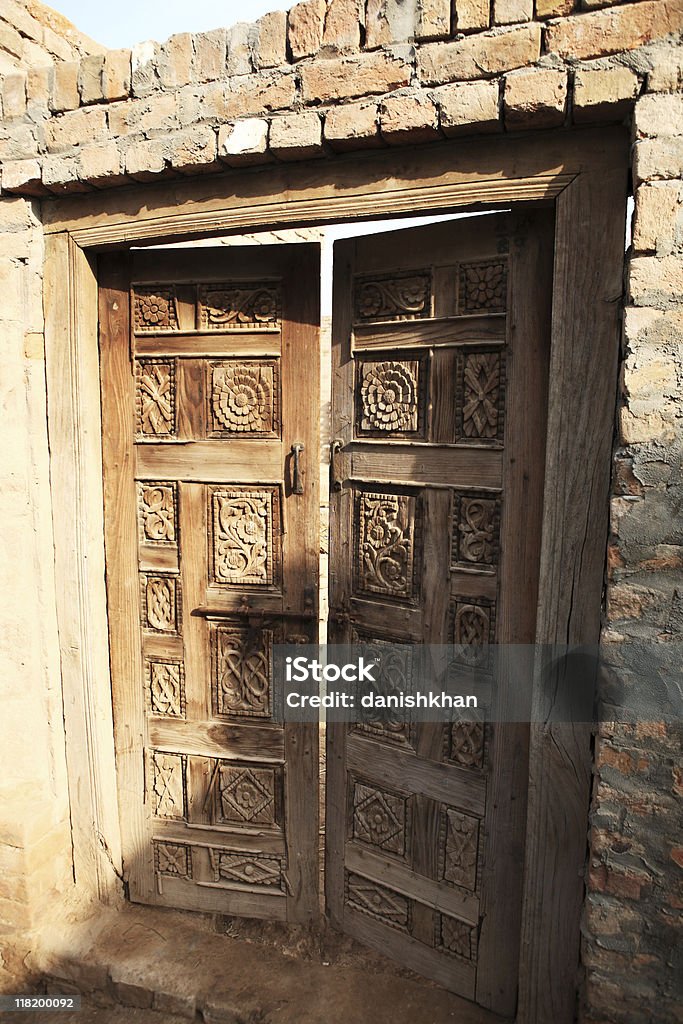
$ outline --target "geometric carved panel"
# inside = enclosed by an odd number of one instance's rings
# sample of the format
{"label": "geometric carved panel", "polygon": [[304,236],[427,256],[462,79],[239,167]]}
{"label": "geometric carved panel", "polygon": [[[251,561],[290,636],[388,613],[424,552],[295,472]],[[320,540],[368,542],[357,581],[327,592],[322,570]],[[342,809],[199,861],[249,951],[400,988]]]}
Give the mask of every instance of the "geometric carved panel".
{"label": "geometric carved panel", "polygon": [[176,404],[176,386],[175,359],[137,359],[136,364],[136,410],[137,424],[136,429],[139,436],[157,438],[170,437],[175,434]]}
{"label": "geometric carved panel", "polygon": [[133,300],[134,308],[134,328],[136,333],[168,331],[178,329],[178,322],[175,301],[175,291],[173,286],[160,285],[146,287],[136,286],[134,290]]}
{"label": "geometric carved panel", "polygon": [[425,417],[419,393],[420,379],[420,360],[392,361],[379,362],[373,361],[357,361],[357,403],[358,432],[384,438],[391,434],[414,435],[418,432],[418,422]]}
{"label": "geometric carved panel", "polygon": [[142,610],[142,627],[161,632],[177,632],[180,619],[180,591],[179,580],[176,575],[161,574],[141,574]]}
{"label": "geometric carved panel", "polygon": [[[368,691],[386,697],[412,693],[413,689],[412,670],[412,649],[405,645],[405,640],[394,640],[380,639],[368,632],[353,629],[351,641],[353,645],[362,644],[364,656],[368,662],[376,662],[375,682],[370,684]],[[388,742],[411,747],[415,746],[415,730],[413,724],[407,720],[407,712],[398,708],[363,709],[359,721],[352,725],[353,730]],[[360,703],[357,697],[356,706]]]}
{"label": "geometric carved panel", "polygon": [[476,955],[476,938],[475,931],[472,926],[464,922],[443,914],[439,914],[437,922],[436,945],[437,949],[452,956],[472,960]]}
{"label": "geometric carved panel", "polygon": [[280,519],[279,487],[252,489],[235,487],[212,491],[210,513],[212,526],[213,548],[212,568],[214,581],[219,584],[246,585],[270,585],[279,582],[281,530]]}
{"label": "geometric carved panel", "polygon": [[167,875],[179,877],[192,877],[192,863],[190,847],[182,844],[173,844],[161,842],[154,842],[155,858],[155,868],[157,873]]}
{"label": "geometric carved panel", "polygon": [[353,909],[376,919],[389,926],[405,931],[410,931],[411,915],[411,903],[406,897],[384,886],[351,872],[346,872],[345,902]]}
{"label": "geometric carved panel", "polygon": [[493,603],[484,599],[458,598],[450,604],[451,628],[451,643],[457,648],[453,660],[469,665],[482,666],[487,665],[489,658],[488,646],[493,642],[495,626],[495,607]]}
{"label": "geometric carved panel", "polygon": [[457,359],[456,384],[456,420],[458,440],[500,444],[503,438],[505,389],[505,359],[503,350],[459,352]]}
{"label": "geometric carved panel", "polygon": [[401,600],[411,600],[415,595],[415,565],[416,499],[412,496],[363,491],[356,494],[355,588],[357,592],[382,595]]}
{"label": "geometric carved panel", "polygon": [[405,798],[382,789],[355,782],[353,786],[352,827],[352,838],[356,839],[385,851],[404,856],[406,851],[406,837],[410,827],[408,806]]}
{"label": "geometric carved panel", "polygon": [[453,497],[452,542],[451,564],[453,568],[460,567],[480,568],[489,572],[488,567],[496,565],[499,555],[500,499],[487,494],[464,493],[455,491]]}
{"label": "geometric carved panel", "polygon": [[236,284],[229,283],[205,285],[199,288],[200,320],[201,327],[206,330],[253,329],[273,328],[279,326],[281,299],[279,287],[267,282],[240,282]]}
{"label": "geometric carved panel", "polygon": [[483,768],[484,753],[485,727],[483,722],[462,720],[453,722],[450,727],[448,758],[455,763],[464,768],[479,769]]}
{"label": "geometric carved panel", "polygon": [[460,265],[459,313],[487,312],[492,313],[505,311],[507,298],[507,264],[496,259]]}
{"label": "geometric carved panel", "polygon": [[429,317],[431,313],[431,272],[422,272],[399,275],[387,275],[356,279],[354,293],[354,320],[361,323],[379,320],[406,320]]}
{"label": "geometric carved panel", "polygon": [[274,361],[266,363],[231,361],[211,365],[211,397],[212,433],[222,436],[253,437],[276,436],[279,432],[279,396],[278,363]]}
{"label": "geometric carved panel", "polygon": [[215,882],[224,882],[242,884],[279,889],[283,889],[283,862],[278,858],[257,854],[209,848],[209,854]]}
{"label": "geometric carved panel", "polygon": [[247,628],[216,626],[213,631],[212,640],[215,671],[214,713],[220,715],[234,715],[268,717],[270,713],[271,658],[273,634],[270,630],[252,630]]}
{"label": "geometric carved panel", "polygon": [[479,837],[479,820],[470,816],[450,808],[443,808],[441,822],[442,841],[442,877],[448,882],[474,891],[476,887],[477,858]]}
{"label": "geometric carved panel", "polygon": [[218,820],[243,824],[277,824],[275,769],[248,767],[223,761],[219,763],[218,776]]}
{"label": "geometric carved panel", "polygon": [[151,786],[153,801],[153,813],[159,817],[175,819],[184,819],[186,802],[185,798],[186,788],[185,774],[186,770],[186,755],[165,753],[153,751],[150,758],[151,762]]}
{"label": "geometric carved panel", "polygon": [[150,660],[148,664],[148,677],[150,709],[152,714],[159,715],[168,715],[176,717],[184,717],[185,711],[184,669],[181,662]]}
{"label": "geometric carved panel", "polygon": [[151,483],[146,481],[138,483],[138,505],[141,543],[165,543],[174,544],[177,538],[176,517],[176,484],[172,482],[168,483]]}

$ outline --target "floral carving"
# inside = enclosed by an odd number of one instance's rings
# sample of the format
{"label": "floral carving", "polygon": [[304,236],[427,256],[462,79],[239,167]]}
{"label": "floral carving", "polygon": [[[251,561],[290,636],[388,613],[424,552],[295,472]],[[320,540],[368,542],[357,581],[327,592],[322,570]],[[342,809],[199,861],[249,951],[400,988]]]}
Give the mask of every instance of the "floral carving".
{"label": "floral carving", "polygon": [[360,395],[361,411],[360,428],[364,431],[380,431],[384,434],[394,432],[416,432],[418,428],[418,361],[408,362],[364,362],[360,368]]}
{"label": "floral carving", "polygon": [[506,309],[507,289],[507,268],[504,262],[496,260],[460,265],[460,294],[459,309],[461,313],[485,311],[490,312],[502,312]]}
{"label": "floral carving", "polygon": [[191,851],[190,846],[158,842],[154,844],[155,854],[155,865],[157,873],[179,877],[192,877],[192,870]]}
{"label": "floral carving", "polygon": [[153,714],[169,715],[177,717],[183,717],[185,710],[184,676],[182,663],[166,661],[149,661],[149,683],[150,705]]}
{"label": "floral carving", "polygon": [[149,575],[142,577],[143,617],[143,625],[154,630],[164,632],[173,632],[177,631],[178,615],[178,582],[175,576]]}
{"label": "floral carving", "polygon": [[138,488],[138,504],[140,516],[141,534],[141,542],[146,543],[176,543],[176,513],[175,484],[139,483]]}
{"label": "floral carving", "polygon": [[220,715],[241,715],[267,717],[270,713],[270,690],[272,631],[263,630],[256,634],[246,629],[217,627],[215,633],[216,681],[216,713]]}
{"label": "floral carving", "polygon": [[452,606],[453,622],[453,632],[452,641],[456,648],[455,656],[457,661],[474,666],[485,666],[488,661],[488,647],[492,639],[494,622],[492,605],[458,601]]}
{"label": "floral carving", "polygon": [[356,281],[355,294],[355,319],[360,322],[375,320],[401,320],[428,317],[431,312],[431,276],[428,271],[406,275],[395,275],[369,279],[360,279]]}
{"label": "floral carving", "polygon": [[136,333],[171,330],[177,330],[178,324],[174,288],[165,286],[155,286],[151,288],[136,288],[134,295],[134,317],[135,329]]}
{"label": "floral carving", "polygon": [[479,823],[477,819],[447,807],[444,812],[443,827],[445,831],[443,857],[443,878],[449,882],[474,891],[476,887],[476,876],[479,833]]}
{"label": "floral carving", "polygon": [[283,889],[283,880],[282,861],[278,858],[213,849],[209,849],[209,853],[212,867],[214,872],[214,880],[262,887]]}
{"label": "floral carving", "polygon": [[353,793],[353,819],[352,832],[353,838],[377,847],[385,851],[404,856],[406,849],[406,826],[407,806],[404,798],[380,789],[355,782]]}
{"label": "floral carving", "polygon": [[137,431],[142,435],[158,437],[169,436],[175,434],[175,362],[170,360],[137,360],[137,394],[136,398],[137,416]]}
{"label": "floral carving", "polygon": [[489,496],[466,494],[460,494],[454,493],[453,542],[452,562],[455,567],[459,562],[469,566],[489,567],[497,563],[499,550],[500,500]]}
{"label": "floral carving", "polygon": [[437,937],[437,947],[452,955],[465,958],[469,960],[473,959],[473,948],[475,944],[474,930],[471,925],[446,915],[439,915],[439,931]]}
{"label": "floral carving", "polygon": [[227,284],[204,286],[200,289],[201,324],[209,330],[217,330],[233,328],[246,329],[260,329],[277,326],[280,318],[280,291],[275,285],[254,283]]}
{"label": "floral carving", "polygon": [[345,901],[349,907],[374,918],[389,926],[405,931],[409,931],[411,918],[411,908],[410,901],[402,895],[384,886],[380,885],[352,872],[346,872]]}
{"label": "floral carving", "polygon": [[357,586],[360,591],[385,595],[396,598],[409,599],[413,596],[414,586],[413,575],[415,519],[415,498],[409,496],[364,492],[357,495],[358,544],[357,569],[358,575]]}
{"label": "floral carving", "polygon": [[260,436],[273,433],[275,426],[275,364],[243,363],[223,363],[212,367],[212,399],[211,403],[214,430],[223,433]]}
{"label": "floral carving", "polygon": [[462,720],[451,723],[450,731],[450,739],[449,758],[461,767],[481,769],[483,765],[485,729],[483,722]]}
{"label": "floral carving", "polygon": [[153,809],[155,816],[176,819],[185,818],[185,756],[178,754],[169,754],[156,751],[151,754]]}
{"label": "floral carving", "polygon": [[276,517],[280,518],[277,489],[253,491],[239,489],[213,492],[213,513],[214,575],[216,582],[239,585],[272,584],[276,577],[276,560],[279,565],[276,542],[279,538],[279,530],[274,538]]}
{"label": "floral carving", "polygon": [[224,762],[220,764],[218,785],[219,789],[220,815],[221,820],[242,823],[276,824],[275,794],[275,773],[273,769],[253,768],[229,765]]}

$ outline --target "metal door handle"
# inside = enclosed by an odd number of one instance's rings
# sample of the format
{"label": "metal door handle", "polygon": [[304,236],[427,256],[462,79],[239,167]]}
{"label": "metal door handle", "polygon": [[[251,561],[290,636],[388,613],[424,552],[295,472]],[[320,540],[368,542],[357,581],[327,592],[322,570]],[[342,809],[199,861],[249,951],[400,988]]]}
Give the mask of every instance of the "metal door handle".
{"label": "metal door handle", "polygon": [[338,457],[344,446],[344,440],[337,438],[330,442],[330,487],[333,492],[338,492],[342,490],[342,483],[341,476],[338,469]]}
{"label": "metal door handle", "polygon": [[303,482],[301,476],[300,456],[305,450],[304,444],[300,443],[294,443],[291,447],[291,452],[293,461],[292,478],[292,493],[299,495],[304,494]]}

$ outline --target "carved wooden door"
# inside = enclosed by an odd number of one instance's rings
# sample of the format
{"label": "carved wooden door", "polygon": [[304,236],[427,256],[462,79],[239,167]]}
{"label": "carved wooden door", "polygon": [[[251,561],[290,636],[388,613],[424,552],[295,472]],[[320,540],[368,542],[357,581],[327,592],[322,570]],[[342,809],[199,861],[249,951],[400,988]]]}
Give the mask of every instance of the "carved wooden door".
{"label": "carved wooden door", "polygon": [[[381,655],[383,643],[463,645],[463,662],[484,660],[486,645],[534,642],[541,517],[552,266],[552,220],[547,212],[531,215],[491,215],[338,243],[335,247],[333,413],[339,451],[333,462],[330,641],[371,643]],[[328,726],[327,895],[330,917],[339,927],[464,996],[507,1015],[515,1010],[520,925],[528,754],[528,726],[453,722],[373,723]],[[494,713],[505,714],[505,679],[494,696]],[[402,684],[415,688],[404,659]]]}
{"label": "carved wooden door", "polygon": [[282,727],[272,719],[271,658],[274,643],[315,636],[318,551],[318,334],[319,257],[316,245],[262,247],[153,251],[101,259],[100,324],[107,578],[117,766],[125,873],[132,901],[300,922],[318,912],[317,729],[313,726]]}

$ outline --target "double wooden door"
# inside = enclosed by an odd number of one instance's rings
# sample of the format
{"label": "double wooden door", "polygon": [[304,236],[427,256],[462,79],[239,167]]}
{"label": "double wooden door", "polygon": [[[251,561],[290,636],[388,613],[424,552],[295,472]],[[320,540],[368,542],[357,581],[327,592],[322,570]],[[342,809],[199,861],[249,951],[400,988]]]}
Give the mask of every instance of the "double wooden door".
{"label": "double wooden door", "polygon": [[[318,581],[319,264],[315,246],[149,252],[105,259],[101,268],[101,336],[107,572],[117,762],[126,876],[132,900],[298,922],[318,914],[318,729],[274,721],[271,682],[273,644],[315,640]],[[331,495],[330,641],[386,645],[455,645],[463,663],[486,669],[488,645],[534,641],[544,458],[553,223],[545,210],[533,214],[486,216],[358,239],[335,245],[333,332],[333,483]],[[327,911],[333,924],[460,994],[506,1014],[514,1011],[520,928],[528,751],[526,726],[452,721],[328,724],[325,878]],[[503,672],[489,699],[494,718],[504,717],[509,688]],[[390,685],[417,686],[404,659]]]}

